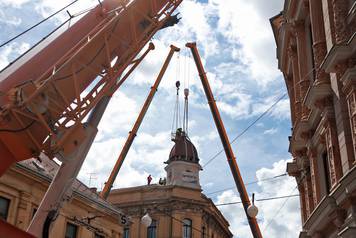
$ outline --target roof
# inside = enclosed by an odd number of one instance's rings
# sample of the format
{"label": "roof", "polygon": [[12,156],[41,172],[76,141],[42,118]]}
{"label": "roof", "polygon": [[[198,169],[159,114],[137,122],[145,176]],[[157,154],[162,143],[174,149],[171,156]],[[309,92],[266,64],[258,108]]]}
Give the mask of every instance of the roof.
{"label": "roof", "polygon": [[172,140],[176,143],[175,144],[171,150],[169,157],[169,161],[164,162],[168,164],[173,161],[182,161],[194,163],[199,163],[198,153],[194,145],[190,140],[186,133],[180,129],[177,129],[177,131],[174,139]]}
{"label": "roof", "polygon": [[[35,176],[45,180],[50,183],[60,167],[61,166],[54,161],[49,159],[45,156],[41,156],[41,159],[34,159],[34,158],[22,161],[16,163],[16,167],[23,170],[27,171]],[[107,212],[114,215],[118,215],[123,214],[121,211],[105,200],[99,197],[99,194],[88,187],[83,183],[77,179],[75,179],[71,187],[74,196],[79,197],[95,205],[99,208],[103,209]]]}

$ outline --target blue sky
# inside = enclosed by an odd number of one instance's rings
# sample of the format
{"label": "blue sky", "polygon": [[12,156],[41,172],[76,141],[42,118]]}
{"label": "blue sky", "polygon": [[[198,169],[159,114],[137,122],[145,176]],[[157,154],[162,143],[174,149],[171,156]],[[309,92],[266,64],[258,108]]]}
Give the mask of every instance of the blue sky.
{"label": "blue sky", "polygon": [[[277,67],[275,56],[275,45],[268,19],[280,12],[283,5],[283,0],[266,1],[262,0],[228,0],[224,1],[212,0],[201,1],[185,0],[179,9],[182,19],[177,26],[160,31],[153,40],[157,48],[146,57],[145,61],[113,97],[99,127],[99,132],[80,173],[79,177],[83,182],[89,183],[89,173],[96,173],[90,185],[100,187],[106,180],[145,98],[160,69],[172,43],[181,48],[181,53],[173,58],[171,63],[129,153],[114,188],[141,185],[145,183],[148,174],[152,174],[154,182],[165,175],[163,162],[167,160],[172,143],[170,137],[175,95],[175,81],[179,79],[183,87],[189,84],[190,96],[189,134],[198,151],[203,165],[222,148],[193,62],[184,46],[189,40],[197,42],[213,91],[230,139],[236,136],[280,97],[285,91],[284,81]],[[271,177],[285,172],[286,161],[290,159],[288,151],[288,137],[290,133],[289,101],[286,97],[273,110],[232,145],[245,182]],[[52,0],[0,0],[0,42],[3,42],[67,4],[68,0],[59,2]],[[291,198],[276,216],[276,212],[285,200],[280,200],[257,203],[260,210],[258,217],[261,228],[266,237],[297,237],[300,226],[299,203],[298,198]],[[66,19],[66,14],[62,14],[0,49],[0,68],[4,67],[12,60],[39,40],[57,25]],[[207,193],[235,185],[223,153],[201,171],[200,175],[203,191]],[[249,193],[255,192],[257,198],[288,195],[297,193],[295,181],[291,178],[283,177],[274,181],[261,183],[247,187]],[[236,237],[250,237],[249,230],[241,205],[220,208],[231,224],[231,229]],[[239,201],[236,190],[228,190],[211,195],[215,203]],[[97,4],[95,0],[80,0],[69,9],[72,14]]]}

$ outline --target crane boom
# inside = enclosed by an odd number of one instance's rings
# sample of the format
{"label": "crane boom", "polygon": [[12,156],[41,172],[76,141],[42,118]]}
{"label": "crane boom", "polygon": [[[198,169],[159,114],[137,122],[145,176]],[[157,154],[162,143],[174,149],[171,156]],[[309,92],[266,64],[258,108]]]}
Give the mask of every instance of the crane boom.
{"label": "crane boom", "polygon": [[196,46],[196,42],[192,43],[187,43],[186,46],[191,49],[192,54],[204,89],[205,94],[207,98],[210,109],[222,143],[224,148],[225,153],[238,191],[249,223],[250,228],[252,232],[254,238],[263,238],[261,233],[256,219],[248,215],[247,209],[251,204],[240,172],[237,164],[235,156],[232,149],[228,138],[227,133],[222,120],[218,109],[211,89],[202,63],[200,57],[199,53]]}
{"label": "crane boom", "polygon": [[127,139],[110,175],[107,182],[106,182],[104,187],[100,194],[101,198],[107,199],[113,184],[128,152],[133,142],[137,132],[150,105],[155,94],[162,79],[167,68],[174,53],[180,50],[177,46],[171,45],[171,48],[165,61],[154,84],[151,88],[149,95],[148,95],[144,104],[134,125]]}
{"label": "crane boom", "polygon": [[42,46],[41,50],[34,49],[33,55],[27,61],[21,60],[4,71],[0,77],[0,154],[3,155],[0,168],[0,175],[14,162],[30,158],[44,152],[51,157],[58,153],[64,157],[70,154],[79,146],[83,135],[82,122],[95,105],[105,96],[110,95],[126,80],[131,72],[130,67],[137,66],[135,58],[144,46],[158,30],[177,21],[171,14],[183,0],[105,0],[66,31],[51,41]]}

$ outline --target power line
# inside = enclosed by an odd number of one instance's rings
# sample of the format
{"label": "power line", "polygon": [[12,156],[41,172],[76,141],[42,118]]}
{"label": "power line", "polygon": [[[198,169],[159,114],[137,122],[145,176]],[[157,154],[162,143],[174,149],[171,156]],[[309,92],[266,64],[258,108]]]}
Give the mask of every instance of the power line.
{"label": "power line", "polygon": [[75,0],[73,1],[64,7],[57,11],[52,14],[46,18],[45,18],[32,26],[27,29],[19,34],[11,38],[5,42],[0,45],[0,48],[4,46],[21,36],[38,26],[44,22],[50,19],[51,18],[64,10],[78,1],[80,0]]}
{"label": "power line", "polygon": [[14,63],[20,59],[29,52],[36,47],[45,40],[53,34],[67,23],[71,21],[72,19],[92,10],[94,8],[90,8],[76,14],[70,15],[70,17],[62,23],[55,28],[49,33],[45,36],[39,41],[32,46],[26,51],[19,56],[11,62],[5,67],[0,70],[0,74]]}
{"label": "power line", "polygon": [[[285,93],[280,97],[266,110],[258,117],[251,123],[240,133],[229,143],[232,144],[233,144],[236,140],[242,136],[252,127],[268,113],[284,98],[287,94],[288,93]],[[203,168],[205,167],[220,155],[224,150],[225,149],[222,149],[217,153],[202,166]]]}
{"label": "power line", "polygon": [[[282,94],[273,104],[251,123],[240,133],[229,143],[232,144],[239,138],[243,135],[260,120],[277,105],[284,97],[288,95],[287,91],[286,93]],[[218,152],[208,160],[209,161],[202,166],[203,168],[205,167],[219,156],[224,150],[225,149],[222,149]],[[318,69],[314,67],[302,78],[302,81],[309,77],[311,73]],[[295,87],[293,86],[289,88],[291,90]],[[320,68],[321,67],[317,68],[320,69]]]}
{"label": "power line", "polygon": [[296,189],[298,187],[296,186],[291,193],[291,195],[289,195],[281,206],[273,216],[268,222],[264,229],[262,230],[265,231],[276,217],[282,209],[286,204],[288,201],[291,196],[292,198],[292,195]]}
{"label": "power line", "polygon": [[[247,183],[245,183],[245,187],[246,186],[254,184],[261,182],[271,181],[272,180],[285,176],[287,176],[287,173],[285,173],[271,177],[266,178],[259,180],[252,181]],[[236,188],[236,186],[231,186],[233,187],[229,187],[219,190],[207,193],[206,195],[209,195],[225,191]]]}
{"label": "power line", "polygon": [[[281,199],[286,199],[284,198],[288,199],[292,197],[298,197],[301,195],[297,194],[293,194],[293,195],[280,196],[276,197],[271,197],[267,198],[257,199],[254,201],[267,201]],[[215,206],[224,206],[238,204],[242,203],[242,201],[235,201],[237,202],[233,202],[225,203],[215,204]],[[294,190],[293,191],[294,193]]]}

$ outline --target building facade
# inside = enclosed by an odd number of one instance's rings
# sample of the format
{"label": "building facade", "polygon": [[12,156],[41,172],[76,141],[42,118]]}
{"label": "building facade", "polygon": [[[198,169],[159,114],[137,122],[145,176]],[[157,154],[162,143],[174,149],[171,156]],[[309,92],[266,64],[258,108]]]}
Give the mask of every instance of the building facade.
{"label": "building facade", "polygon": [[[115,238],[120,238],[123,234],[123,227],[120,222],[120,211],[109,203],[99,198],[97,192],[90,189],[79,181],[77,179],[72,186],[73,194],[60,210],[59,214],[54,222],[53,222],[49,237],[54,238],[102,238],[106,237]],[[15,164],[0,179],[0,218],[17,227],[26,230],[30,223],[58,167],[53,161],[42,159],[42,162],[32,159]]]}
{"label": "building facade", "polygon": [[[131,223],[125,227],[125,234],[124,238],[211,238],[231,238],[232,234],[229,230],[229,224],[214,204],[211,199],[207,198],[202,192],[199,181],[199,172],[201,168],[199,161],[197,150],[191,142],[185,132],[178,129],[174,140],[175,144],[170,153],[165,169],[167,173],[167,184],[151,185],[112,190],[109,197],[109,201],[115,205],[126,214],[130,217]],[[151,217],[152,221],[150,227],[145,227],[140,221],[146,213]]]}
{"label": "building facade", "polygon": [[356,168],[355,164],[356,146],[356,6],[355,0],[285,0],[283,12],[270,19],[276,41],[278,65],[284,76],[290,100],[292,130],[289,150],[293,157],[293,161],[287,164],[287,172],[296,178],[300,195],[301,216],[303,227],[299,237],[311,237],[315,238],[328,237],[356,237]]}

